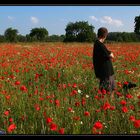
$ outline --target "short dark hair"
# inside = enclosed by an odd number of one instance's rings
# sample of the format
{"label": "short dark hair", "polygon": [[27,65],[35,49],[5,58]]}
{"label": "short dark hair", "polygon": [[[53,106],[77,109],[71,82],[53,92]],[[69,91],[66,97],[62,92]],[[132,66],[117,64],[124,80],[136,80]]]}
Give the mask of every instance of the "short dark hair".
{"label": "short dark hair", "polygon": [[97,37],[99,38],[103,38],[107,37],[108,33],[108,32],[107,28],[103,27],[102,27],[98,29]]}

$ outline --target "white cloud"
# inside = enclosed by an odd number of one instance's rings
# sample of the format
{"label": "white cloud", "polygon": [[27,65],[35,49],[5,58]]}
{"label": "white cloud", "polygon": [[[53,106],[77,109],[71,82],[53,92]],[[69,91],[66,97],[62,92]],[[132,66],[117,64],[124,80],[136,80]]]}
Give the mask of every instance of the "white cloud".
{"label": "white cloud", "polygon": [[33,15],[30,19],[33,24],[37,24],[39,21],[37,17],[33,17]]}
{"label": "white cloud", "polygon": [[90,16],[89,18],[95,21],[99,21],[98,20],[95,16]]}
{"label": "white cloud", "polygon": [[8,16],[8,19],[12,21],[14,20],[14,17],[10,16]]}
{"label": "white cloud", "polygon": [[113,19],[109,16],[105,16],[99,20],[101,21],[99,22],[104,23],[117,26],[118,27],[123,26],[123,25],[122,21],[117,19]]}

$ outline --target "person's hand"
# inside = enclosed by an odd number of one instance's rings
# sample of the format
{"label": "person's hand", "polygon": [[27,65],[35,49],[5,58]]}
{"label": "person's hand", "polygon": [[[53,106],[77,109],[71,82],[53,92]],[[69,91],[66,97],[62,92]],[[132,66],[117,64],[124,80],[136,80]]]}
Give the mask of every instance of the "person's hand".
{"label": "person's hand", "polygon": [[111,58],[114,58],[114,54],[112,52],[110,55]]}

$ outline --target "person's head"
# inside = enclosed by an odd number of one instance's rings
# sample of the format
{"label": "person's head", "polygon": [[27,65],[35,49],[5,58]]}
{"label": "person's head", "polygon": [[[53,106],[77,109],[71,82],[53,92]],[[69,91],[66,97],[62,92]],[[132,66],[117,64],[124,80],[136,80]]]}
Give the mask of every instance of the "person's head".
{"label": "person's head", "polygon": [[101,39],[105,40],[108,34],[108,32],[107,28],[103,27],[102,27],[98,29],[97,37],[100,39]]}

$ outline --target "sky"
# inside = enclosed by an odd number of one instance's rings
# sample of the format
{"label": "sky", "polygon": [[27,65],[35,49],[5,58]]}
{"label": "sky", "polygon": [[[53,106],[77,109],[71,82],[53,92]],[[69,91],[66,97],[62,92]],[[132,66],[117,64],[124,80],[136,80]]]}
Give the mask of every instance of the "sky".
{"label": "sky", "polygon": [[47,29],[50,35],[56,34],[57,35],[65,34],[65,30],[66,26],[69,22],[83,21],[87,21],[91,26],[91,24],[95,27],[94,31],[97,33],[98,28],[103,27],[107,27],[109,32],[133,32],[134,30],[134,21],[135,17],[140,15],[140,6],[0,6],[0,34],[3,35],[5,30],[10,27],[15,28],[13,29],[18,29],[19,33],[20,34],[24,35],[29,34],[31,29],[37,27],[43,27]]}

